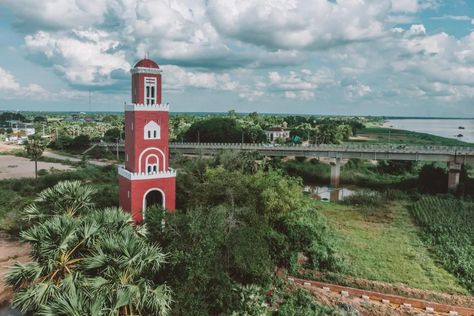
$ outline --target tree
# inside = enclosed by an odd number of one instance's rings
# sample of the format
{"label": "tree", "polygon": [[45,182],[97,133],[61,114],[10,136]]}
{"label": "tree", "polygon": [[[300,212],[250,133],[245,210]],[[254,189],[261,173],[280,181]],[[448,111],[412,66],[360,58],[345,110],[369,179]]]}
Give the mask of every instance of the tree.
{"label": "tree", "polygon": [[227,117],[213,117],[208,119],[196,122],[184,133],[184,141],[194,142],[225,143],[240,143],[242,139],[242,129],[237,124],[235,119]]}
{"label": "tree", "polygon": [[[169,312],[171,299],[169,288],[154,281],[165,260],[165,255],[157,245],[147,243],[141,231],[137,230],[131,225],[133,221],[130,215],[117,208],[95,210],[90,202],[91,188],[87,186],[81,192],[71,192],[77,188],[78,183],[63,182],[41,194],[36,209],[36,214],[44,215],[35,217],[36,223],[21,234],[23,240],[30,243],[32,262],[24,264],[15,263],[6,277],[7,284],[14,289],[13,306],[25,313],[48,315],[165,315]],[[27,209],[25,216],[30,216],[31,212]]]}
{"label": "tree", "polygon": [[90,138],[88,135],[82,134],[76,137],[75,137],[71,143],[70,147],[74,149],[76,148],[81,149],[83,149],[89,146],[90,146]]}
{"label": "tree", "polygon": [[447,183],[448,177],[445,169],[436,166],[432,164],[425,164],[421,169],[419,173],[418,184],[419,188],[422,192],[433,193],[447,193]]}
{"label": "tree", "polygon": [[107,141],[114,141],[114,143],[117,139],[121,139],[122,133],[122,131],[118,128],[114,128],[107,130],[104,135],[104,139]]}
{"label": "tree", "polygon": [[37,179],[38,173],[37,161],[42,155],[46,146],[44,142],[39,138],[35,137],[30,139],[25,142],[25,150],[27,154],[35,163],[35,179]]}

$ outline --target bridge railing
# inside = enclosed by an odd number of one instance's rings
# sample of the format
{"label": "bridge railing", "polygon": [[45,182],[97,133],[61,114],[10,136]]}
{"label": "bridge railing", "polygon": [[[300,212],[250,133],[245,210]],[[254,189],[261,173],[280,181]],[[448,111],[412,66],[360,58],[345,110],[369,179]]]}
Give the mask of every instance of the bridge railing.
{"label": "bridge railing", "polygon": [[[470,147],[427,145],[408,145],[386,144],[320,144],[298,145],[283,145],[259,143],[217,143],[173,142],[169,144],[171,148],[196,148],[237,149],[235,148],[275,151],[284,150],[319,151],[352,151],[373,152],[414,153],[447,154],[474,155],[474,146]],[[116,147],[118,143],[97,143],[100,146]],[[125,143],[119,143],[119,147],[123,147]]]}
{"label": "bridge railing", "polygon": [[293,145],[278,145],[262,144],[240,143],[208,143],[177,142],[173,143],[170,143],[170,147],[179,148],[218,148],[223,149],[230,148],[252,148],[278,151],[287,149],[292,150],[312,151],[316,150],[321,151],[367,151],[384,152],[388,151],[393,152],[398,152],[439,153],[446,154],[444,153],[474,154],[474,147],[444,146],[432,146],[428,145],[424,146],[416,145],[394,145],[388,144],[384,145],[376,144],[343,144],[339,145],[333,144],[327,144]]}

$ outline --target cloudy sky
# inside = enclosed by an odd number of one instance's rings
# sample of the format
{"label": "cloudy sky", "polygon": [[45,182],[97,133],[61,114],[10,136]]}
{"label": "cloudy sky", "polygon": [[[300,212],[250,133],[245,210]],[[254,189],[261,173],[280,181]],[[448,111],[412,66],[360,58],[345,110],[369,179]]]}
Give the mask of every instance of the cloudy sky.
{"label": "cloudy sky", "polygon": [[158,62],[164,71],[164,100],[170,103],[173,111],[227,111],[231,109],[243,112],[428,116],[474,117],[474,0],[166,0],[0,0],[0,109],[64,111],[122,111],[124,102],[129,102],[130,67],[146,54]]}

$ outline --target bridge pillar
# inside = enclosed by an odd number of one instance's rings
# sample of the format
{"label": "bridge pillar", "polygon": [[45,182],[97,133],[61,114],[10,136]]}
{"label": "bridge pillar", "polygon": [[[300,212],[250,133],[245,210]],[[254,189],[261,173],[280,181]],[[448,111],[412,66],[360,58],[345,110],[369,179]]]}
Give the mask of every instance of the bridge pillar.
{"label": "bridge pillar", "polygon": [[330,163],[331,167],[331,183],[330,183],[333,188],[339,188],[340,186],[340,176],[341,162],[341,158],[335,158],[335,160],[334,161]]}
{"label": "bridge pillar", "polygon": [[457,163],[454,161],[449,161],[448,164],[448,190],[453,191],[457,190],[458,186],[459,186],[460,174],[462,164]]}

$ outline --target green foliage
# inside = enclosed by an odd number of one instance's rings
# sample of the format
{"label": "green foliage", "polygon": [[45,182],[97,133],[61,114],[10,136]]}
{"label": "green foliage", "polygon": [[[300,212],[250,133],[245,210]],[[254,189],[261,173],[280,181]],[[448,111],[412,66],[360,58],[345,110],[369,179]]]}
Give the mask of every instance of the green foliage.
{"label": "green foliage", "polygon": [[[295,263],[290,261],[297,258],[298,253],[302,253],[308,257],[307,267],[320,271],[343,271],[345,267],[343,262],[336,254],[332,241],[332,234],[330,229],[323,217],[315,210],[306,209],[302,209],[290,213],[276,221],[274,225],[276,231],[284,236],[284,242],[278,241],[278,237],[273,235],[271,240],[286,244],[279,252],[274,248],[273,253],[279,256],[279,260],[283,260],[287,262],[280,262],[280,264],[294,268],[294,266],[289,266]],[[286,248],[288,252],[284,252]]]}
{"label": "green foliage", "polygon": [[380,173],[385,174],[390,174],[397,175],[402,174],[414,172],[413,171],[416,164],[414,161],[407,161],[387,160],[383,160],[378,162],[377,168]]}
{"label": "green foliage", "polygon": [[423,230],[423,236],[428,246],[432,248],[443,265],[446,269],[458,277],[467,287],[474,294],[474,229],[474,203],[447,198],[431,197],[424,197],[414,204],[411,208],[411,212],[416,222]]}
{"label": "green foliage", "polygon": [[[170,262],[162,277],[175,291],[173,311],[178,314],[201,315],[233,314],[238,315],[252,314],[251,310],[261,305],[262,301],[257,294],[250,294],[255,285],[264,290],[270,286],[275,266],[296,267],[296,259],[300,252],[308,257],[307,267],[324,270],[339,270],[344,265],[335,257],[330,241],[328,228],[316,210],[306,211],[310,206],[310,200],[303,195],[300,181],[271,170],[265,172],[260,168],[255,172],[250,172],[245,166],[247,157],[224,152],[217,159],[206,159],[180,160],[177,187],[179,209],[174,213],[165,215],[166,224],[162,227],[163,211],[159,209],[148,211],[145,220],[150,241],[159,243],[170,256]],[[242,286],[249,286],[248,290],[242,290]]]}
{"label": "green foliage", "polygon": [[374,191],[365,190],[361,190],[356,192],[353,194],[345,198],[343,202],[345,204],[352,205],[365,208],[380,208],[384,206],[387,201],[381,193]]}
{"label": "green foliage", "polygon": [[104,135],[104,140],[107,142],[116,142],[118,138],[120,141],[122,134],[122,130],[116,127],[106,131]]}
{"label": "green foliage", "polygon": [[32,138],[25,141],[24,147],[25,145],[25,150],[27,154],[31,159],[36,161],[41,157],[46,146],[46,145],[42,139],[38,138]]}
{"label": "green foliage", "polygon": [[313,160],[303,162],[295,160],[290,160],[286,161],[283,165],[284,170],[288,175],[293,176],[301,177],[305,183],[325,183],[329,182],[330,174],[330,165],[323,163],[316,159],[311,159]]}
{"label": "green foliage", "polygon": [[236,120],[232,118],[220,117],[211,117],[209,119],[198,121],[191,125],[184,135],[184,140],[190,142],[199,142],[232,143],[238,143],[242,141],[242,129],[237,124]]}
{"label": "green foliage", "polygon": [[419,173],[418,182],[418,187],[421,192],[428,193],[447,193],[447,179],[448,181],[446,170],[442,168],[437,167],[433,164],[425,164],[421,169]]}
{"label": "green foliage", "polygon": [[78,149],[84,149],[90,146],[91,141],[89,136],[84,134],[81,134],[73,139],[69,147],[69,148]]}
{"label": "green foliage", "polygon": [[4,112],[0,114],[0,124],[5,124],[7,121],[16,120],[24,122],[26,122],[28,121],[25,116],[20,113],[8,112]]}
{"label": "green foliage", "polygon": [[98,208],[118,206],[117,172],[114,166],[99,167],[88,165],[74,171],[64,172],[51,172],[38,178],[37,181],[28,178],[0,180],[0,200],[5,202],[0,204],[0,228],[15,233],[25,224],[26,218],[21,217],[19,210],[24,208],[34,200],[39,192],[52,187],[61,181],[72,180],[78,180],[87,181],[88,186],[92,186],[95,192],[91,198]]}
{"label": "green foliage", "polygon": [[265,297],[260,287],[254,285],[250,285],[242,286],[240,285],[233,290],[237,291],[239,293],[240,299],[239,303],[237,307],[238,311],[232,312],[231,316],[264,316],[268,314],[267,309],[267,304],[265,301]]}
{"label": "green foliage", "polygon": [[277,316],[305,316],[310,315],[314,316],[333,315],[348,315],[343,312],[320,304],[316,302],[314,298],[307,292],[303,290],[299,289],[289,293],[283,298],[283,302],[278,309],[276,313]]}
{"label": "green foliage", "polygon": [[141,314],[166,315],[170,309],[171,295],[168,287],[153,281],[161,270],[166,257],[158,246],[148,243],[131,224],[134,220],[120,209],[114,208],[94,210],[90,201],[92,190],[87,187],[81,188],[77,182],[63,182],[41,193],[38,198],[38,204],[26,209],[25,216],[31,218],[32,208],[36,208],[34,214],[44,216],[34,216],[35,220],[42,219],[21,234],[23,240],[31,244],[31,262],[24,264],[16,262],[6,276],[6,283],[15,290],[12,306],[25,313],[44,315],[130,315]]}

